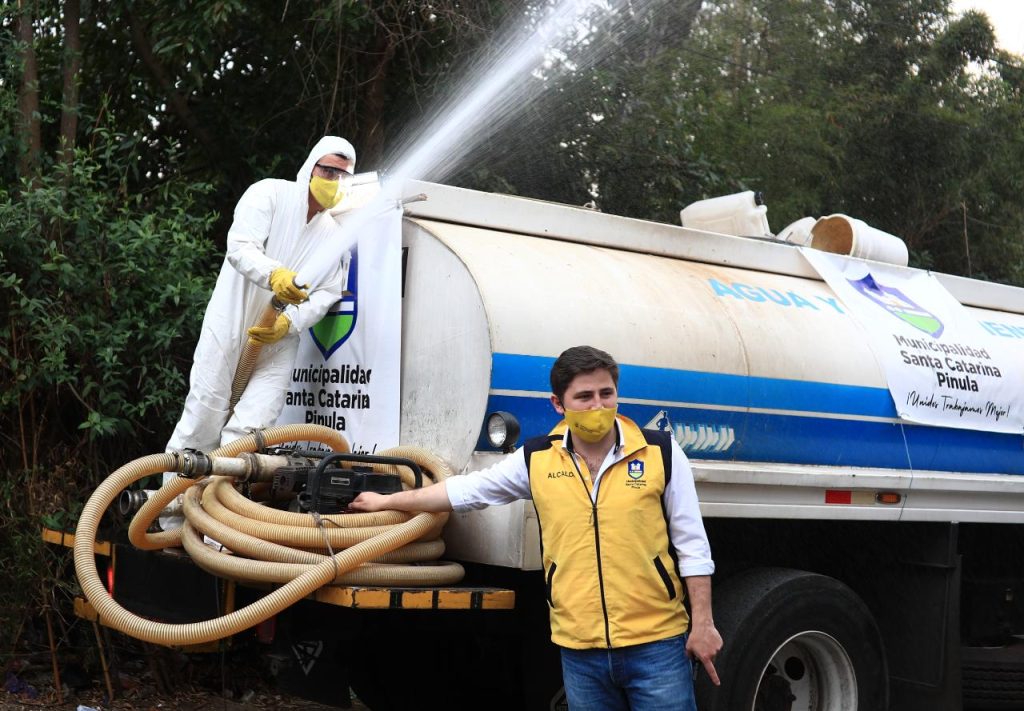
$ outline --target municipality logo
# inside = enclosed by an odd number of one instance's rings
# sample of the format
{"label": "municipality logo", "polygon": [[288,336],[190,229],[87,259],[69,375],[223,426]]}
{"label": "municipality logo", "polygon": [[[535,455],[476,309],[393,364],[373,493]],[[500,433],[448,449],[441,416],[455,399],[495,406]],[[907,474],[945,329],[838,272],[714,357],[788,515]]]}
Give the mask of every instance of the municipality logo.
{"label": "municipality logo", "polygon": [[326,361],[343,344],[347,341],[354,331],[357,320],[358,310],[357,290],[358,282],[358,251],[353,250],[346,283],[342,297],[321,320],[310,329],[310,335]]}
{"label": "municipality logo", "polygon": [[920,306],[898,289],[881,284],[870,273],[858,280],[848,280],[854,289],[891,314],[911,326],[935,338],[939,337],[944,329],[944,325],[940,319],[926,309]]}
{"label": "municipality logo", "polygon": [[635,480],[644,477],[644,463],[639,459],[635,459],[628,462],[628,473],[629,477]]}

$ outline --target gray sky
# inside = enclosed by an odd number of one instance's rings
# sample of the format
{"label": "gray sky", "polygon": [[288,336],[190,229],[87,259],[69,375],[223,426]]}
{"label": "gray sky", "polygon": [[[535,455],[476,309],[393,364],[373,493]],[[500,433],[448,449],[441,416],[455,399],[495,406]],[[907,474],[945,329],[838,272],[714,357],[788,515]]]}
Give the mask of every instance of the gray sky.
{"label": "gray sky", "polygon": [[1024,56],[1024,0],[953,0],[952,5],[955,12],[961,13],[969,9],[975,9],[983,12],[988,15],[989,19],[995,30],[998,44],[1001,48]]}

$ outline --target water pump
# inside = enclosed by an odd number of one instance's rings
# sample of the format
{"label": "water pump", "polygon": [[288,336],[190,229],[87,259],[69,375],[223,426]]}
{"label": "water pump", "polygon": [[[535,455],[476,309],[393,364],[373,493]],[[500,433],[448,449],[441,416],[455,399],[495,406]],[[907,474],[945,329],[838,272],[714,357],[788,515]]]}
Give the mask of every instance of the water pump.
{"label": "water pump", "polygon": [[396,474],[382,473],[364,465],[375,464],[391,467],[406,466],[413,472],[417,487],[422,487],[422,471],[416,463],[409,459],[362,454],[336,453],[320,459],[315,467],[302,466],[282,468],[275,472],[272,487],[274,493],[298,491],[297,501],[300,511],[330,514],[342,512],[358,494],[367,491],[384,494],[394,493],[402,490],[401,478]]}

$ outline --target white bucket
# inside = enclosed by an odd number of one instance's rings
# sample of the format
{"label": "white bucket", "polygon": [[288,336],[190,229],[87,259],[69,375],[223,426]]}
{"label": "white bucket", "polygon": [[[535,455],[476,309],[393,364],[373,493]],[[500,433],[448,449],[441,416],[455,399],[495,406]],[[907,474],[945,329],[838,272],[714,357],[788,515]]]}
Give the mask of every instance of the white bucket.
{"label": "white bucket", "polygon": [[813,217],[804,217],[792,223],[782,230],[776,237],[779,241],[783,241],[795,244],[801,246],[809,246],[812,238],[812,230],[817,220]]}
{"label": "white bucket", "polygon": [[908,250],[902,239],[886,232],[874,228],[860,220],[839,213],[818,219],[811,231],[812,237],[810,246],[821,251],[847,255],[874,261],[906,266],[909,260]]}
{"label": "white bucket", "polygon": [[752,190],[745,192],[698,201],[687,206],[680,213],[681,224],[685,227],[738,236],[751,236],[763,237],[771,235],[766,215],[767,206],[759,203],[758,198]]}

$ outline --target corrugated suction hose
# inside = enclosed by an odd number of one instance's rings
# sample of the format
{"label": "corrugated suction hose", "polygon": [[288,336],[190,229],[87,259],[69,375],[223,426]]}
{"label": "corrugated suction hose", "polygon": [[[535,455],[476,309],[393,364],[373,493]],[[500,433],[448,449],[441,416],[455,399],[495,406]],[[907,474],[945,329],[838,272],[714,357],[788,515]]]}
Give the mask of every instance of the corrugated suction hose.
{"label": "corrugated suction hose", "polygon": [[[263,348],[263,344],[248,336],[246,342],[241,351],[232,382],[229,404],[229,411],[233,411],[245,389],[253,372],[257,360]],[[284,311],[286,305],[273,296],[253,326],[267,328],[274,326],[278,316]]]}
{"label": "corrugated suction hose", "polygon": [[[452,584],[462,578],[461,565],[433,562],[400,567],[393,564],[438,557],[444,546],[437,538],[448,514],[383,512],[372,514],[311,515],[283,512],[251,502],[236,491],[227,477],[213,476],[193,480],[175,477],[149,498],[130,523],[129,540],[138,548],[154,550],[183,544],[198,565],[218,575],[244,581],[280,582],[285,584],[249,606],[220,617],[198,623],[174,624],[149,621],[123,608],[109,594],[98,575],[93,548],[101,516],[121,491],[142,478],[167,471],[181,471],[184,465],[180,455],[169,453],[146,456],[124,465],[103,481],[85,504],[76,532],[74,552],[75,570],[85,595],[105,624],[138,639],[166,645],[191,645],[219,639],[249,628],[274,615],[327,584]],[[349,452],[348,444],[337,431],[318,425],[278,426],[241,438],[210,453],[211,457],[233,457],[256,449],[296,441],[319,442],[338,452]],[[380,454],[412,459],[438,482],[451,473],[444,461],[419,448],[399,447]],[[179,529],[154,533],[146,531],[165,506],[183,492],[186,523]],[[202,542],[204,532],[231,549],[236,555],[219,553]],[[403,482],[411,485],[412,475],[398,467]]]}

